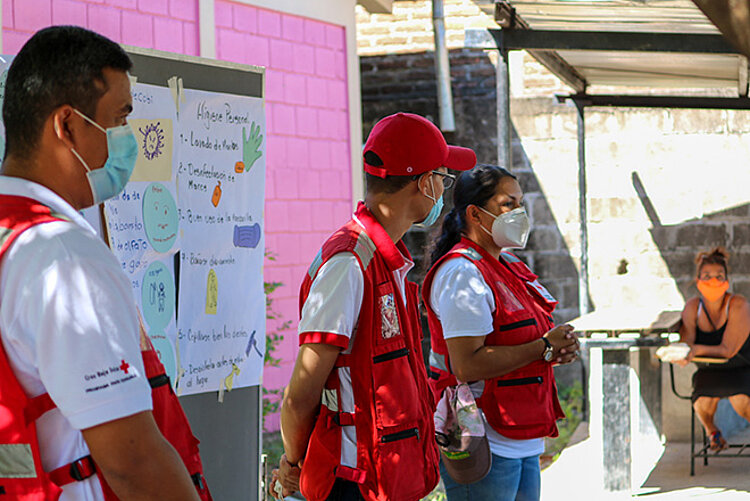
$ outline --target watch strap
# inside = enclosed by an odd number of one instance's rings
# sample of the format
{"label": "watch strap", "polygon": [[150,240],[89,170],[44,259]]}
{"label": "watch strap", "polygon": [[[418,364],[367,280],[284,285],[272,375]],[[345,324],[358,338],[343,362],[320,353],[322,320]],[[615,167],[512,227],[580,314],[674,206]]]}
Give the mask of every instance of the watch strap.
{"label": "watch strap", "polygon": [[545,337],[540,338],[542,339],[545,345],[545,348],[542,354],[542,358],[546,361],[550,361],[552,357],[551,354],[553,353],[554,349],[552,345],[549,340]]}

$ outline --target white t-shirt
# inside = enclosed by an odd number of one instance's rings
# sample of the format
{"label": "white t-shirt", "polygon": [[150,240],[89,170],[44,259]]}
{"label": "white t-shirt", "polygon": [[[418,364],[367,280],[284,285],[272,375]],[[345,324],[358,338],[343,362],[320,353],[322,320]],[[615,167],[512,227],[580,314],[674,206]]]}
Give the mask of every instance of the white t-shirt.
{"label": "white t-shirt", "polygon": [[[331,257],[322,265],[313,281],[306,301],[303,307],[298,329],[301,343],[310,342],[320,342],[342,347],[342,353],[351,353],[364,294],[364,276],[363,271],[355,255],[350,252],[342,252]],[[354,426],[342,426],[342,441],[340,461],[342,465],[352,467],[357,466],[356,445],[356,431]],[[339,378],[341,398],[340,406],[341,412],[353,413],[355,409],[350,367],[341,367],[337,369]],[[405,282],[408,272],[415,264],[404,255],[404,265],[393,273],[403,302],[406,306]],[[317,337],[309,337],[312,332]]]}
{"label": "white t-shirt", "polygon": [[[151,393],[140,355],[138,320],[130,284],[114,256],[82,216],[60,197],[45,187],[23,179],[0,176],[0,194],[22,196],[34,199],[74,222],[45,223],[26,230],[10,247],[0,265],[0,335],[11,366],[24,391],[31,398],[48,392],[57,407],[36,420],[43,468],[48,472],[90,454],[80,430],[152,409]],[[97,477],[64,486],[61,501],[104,501]]]}
{"label": "white t-shirt", "polygon": [[[484,337],[493,331],[493,313],[495,309],[495,301],[492,291],[485,281],[479,269],[468,259],[456,258],[445,261],[436,271],[430,291],[430,305],[440,321],[443,329],[443,335],[445,339],[460,337]],[[486,431],[492,454],[507,458],[522,458],[541,454],[544,450],[544,438],[521,440],[508,438],[495,431],[488,423],[483,413]],[[470,385],[475,397],[481,396],[485,382],[478,382]]]}

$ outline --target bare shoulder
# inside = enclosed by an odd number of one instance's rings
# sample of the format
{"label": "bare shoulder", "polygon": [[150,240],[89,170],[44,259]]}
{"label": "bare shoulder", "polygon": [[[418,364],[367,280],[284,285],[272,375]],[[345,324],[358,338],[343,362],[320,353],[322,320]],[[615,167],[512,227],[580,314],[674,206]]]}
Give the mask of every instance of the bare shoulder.
{"label": "bare shoulder", "polygon": [[747,298],[742,295],[738,294],[734,294],[730,299],[730,303],[729,307],[730,311],[750,311],[750,303]]}
{"label": "bare shoulder", "polygon": [[692,297],[686,301],[685,305],[682,312],[682,319],[688,319],[695,318],[697,315],[697,311],[699,303],[699,297]]}

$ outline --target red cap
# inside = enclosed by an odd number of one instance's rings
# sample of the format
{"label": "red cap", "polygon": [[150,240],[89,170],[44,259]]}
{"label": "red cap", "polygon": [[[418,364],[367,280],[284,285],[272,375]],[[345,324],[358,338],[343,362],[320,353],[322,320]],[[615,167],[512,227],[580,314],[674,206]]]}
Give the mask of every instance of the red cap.
{"label": "red cap", "polygon": [[389,175],[402,176],[417,175],[443,167],[463,171],[471,169],[476,163],[476,155],[472,149],[447,145],[442,133],[432,122],[421,116],[408,113],[398,113],[381,119],[371,130],[362,153],[373,152],[382,160],[383,165],[369,165],[365,159],[364,166],[365,172],[383,178]]}

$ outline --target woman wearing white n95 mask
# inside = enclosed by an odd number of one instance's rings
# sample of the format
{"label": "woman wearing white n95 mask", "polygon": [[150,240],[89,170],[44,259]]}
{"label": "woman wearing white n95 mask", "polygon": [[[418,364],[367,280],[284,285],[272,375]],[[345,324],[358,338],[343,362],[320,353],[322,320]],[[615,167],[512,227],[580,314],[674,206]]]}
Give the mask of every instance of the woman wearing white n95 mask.
{"label": "woman wearing white n95 mask", "polygon": [[569,325],[554,326],[551,315],[557,303],[523,262],[506,249],[525,247],[530,228],[529,220],[522,205],[523,193],[515,177],[502,167],[479,165],[458,178],[453,194],[454,207],[444,218],[440,236],[431,255],[432,266],[425,279],[423,291],[431,333],[430,380],[436,402],[441,399],[446,388],[468,381],[482,415],[491,453],[491,464],[476,472],[456,463],[449,451],[441,459],[441,472],[449,501],[469,500],[534,501],[540,497],[539,456],[544,447],[543,436],[557,436],[556,420],[564,416],[558,402],[552,366],[575,360],[578,344]]}

